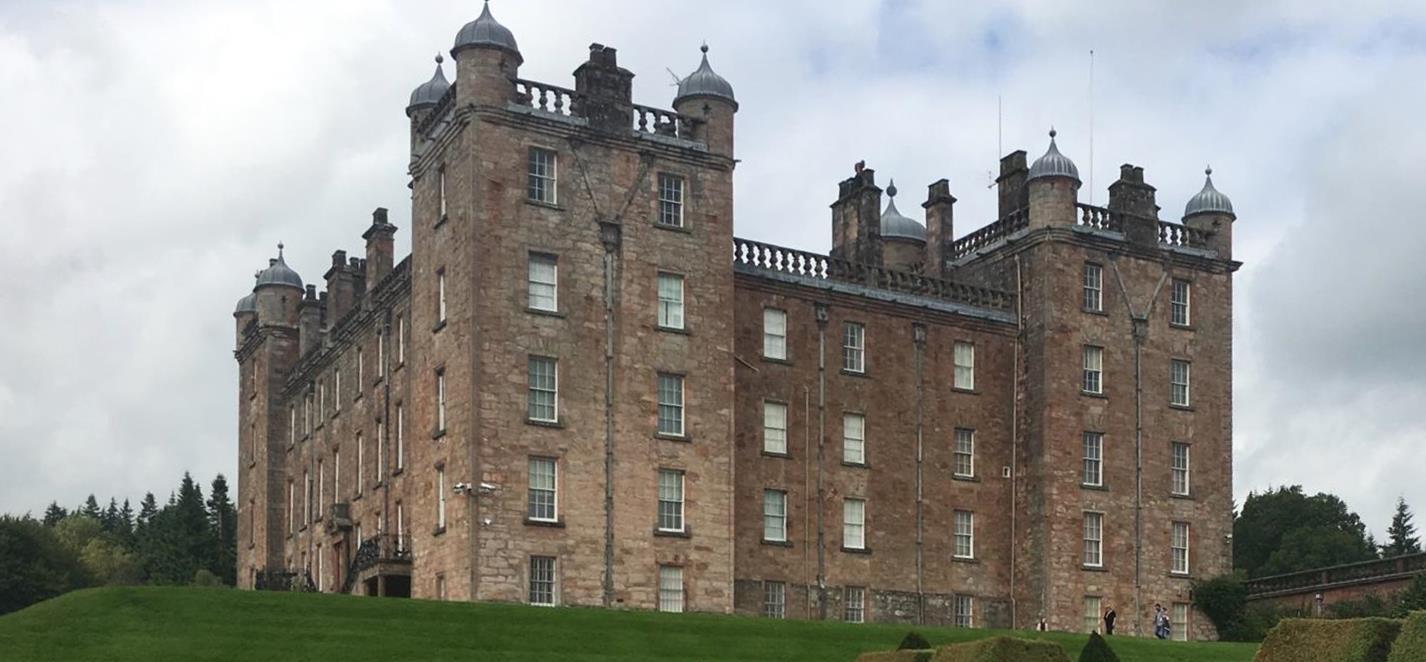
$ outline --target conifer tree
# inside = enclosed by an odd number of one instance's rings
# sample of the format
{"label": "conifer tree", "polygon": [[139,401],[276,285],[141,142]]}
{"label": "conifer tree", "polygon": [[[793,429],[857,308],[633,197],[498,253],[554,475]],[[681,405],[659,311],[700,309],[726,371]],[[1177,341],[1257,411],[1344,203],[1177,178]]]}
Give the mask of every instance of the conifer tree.
{"label": "conifer tree", "polygon": [[228,487],[225,477],[219,473],[212,482],[210,496],[207,502],[209,526],[213,537],[210,558],[209,570],[227,585],[235,585],[236,575],[236,530],[237,518],[236,511],[228,495]]}
{"label": "conifer tree", "polygon": [[57,502],[52,501],[46,510],[42,521],[44,525],[52,527],[69,515],[65,508],[58,506]]}
{"label": "conifer tree", "polygon": [[1389,557],[1412,553],[1416,553],[1421,551],[1420,539],[1412,522],[1414,516],[1407,505],[1403,497],[1399,497],[1391,523],[1387,531],[1389,542],[1382,549],[1383,555]]}
{"label": "conifer tree", "polygon": [[86,517],[90,517],[96,520],[100,520],[102,513],[94,495],[90,493],[80,513]]}

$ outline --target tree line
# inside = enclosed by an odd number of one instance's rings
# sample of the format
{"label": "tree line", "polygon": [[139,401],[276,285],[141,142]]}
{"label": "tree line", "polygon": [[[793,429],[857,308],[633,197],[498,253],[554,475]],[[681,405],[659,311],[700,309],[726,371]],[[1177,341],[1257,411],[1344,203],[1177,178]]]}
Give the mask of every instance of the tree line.
{"label": "tree line", "polygon": [[68,510],[53,501],[39,520],[28,514],[20,516],[0,515],[0,615],[81,587],[113,585],[234,585],[236,577],[236,512],[225,477],[219,473],[211,483],[208,497],[186,471],[177,489],[162,506],[149,491],[135,511],[128,500],[109,499],[107,508],[92,494],[82,504]]}

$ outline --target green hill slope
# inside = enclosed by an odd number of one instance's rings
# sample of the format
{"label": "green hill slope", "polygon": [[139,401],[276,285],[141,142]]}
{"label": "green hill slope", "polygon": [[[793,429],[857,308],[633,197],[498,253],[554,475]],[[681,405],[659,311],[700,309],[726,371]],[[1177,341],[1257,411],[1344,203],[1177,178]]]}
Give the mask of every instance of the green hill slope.
{"label": "green hill slope", "polygon": [[[852,662],[861,651],[894,649],[908,627],[795,621],[700,614],[674,614],[480,604],[213,589],[144,587],[94,589],[74,592],[0,618],[0,660],[11,662],[38,660],[186,660],[273,660],[354,662],[372,660],[508,660],[521,661],[784,660],[816,662]],[[1248,662],[1255,652],[1253,645],[1163,642],[1117,638],[1112,641],[1123,662]],[[944,628],[917,628],[933,645],[979,638],[993,631]],[[1040,636],[1061,643],[1075,659],[1086,637],[1051,633]]]}

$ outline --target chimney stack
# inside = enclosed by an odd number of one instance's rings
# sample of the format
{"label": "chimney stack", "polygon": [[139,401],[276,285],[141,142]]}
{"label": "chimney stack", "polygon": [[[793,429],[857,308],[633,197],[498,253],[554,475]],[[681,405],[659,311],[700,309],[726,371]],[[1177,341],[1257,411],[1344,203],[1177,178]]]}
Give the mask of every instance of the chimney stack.
{"label": "chimney stack", "polygon": [[372,213],[372,225],[361,235],[366,241],[365,290],[370,293],[375,287],[394,267],[394,234],[397,228],[387,221],[388,209],[378,206]]}
{"label": "chimney stack", "polygon": [[924,272],[931,277],[944,278],[949,274],[945,264],[950,255],[951,246],[954,240],[953,225],[953,208],[956,198],[950,194],[948,180],[943,178],[929,185],[927,201],[922,205],[925,211],[927,257]]}

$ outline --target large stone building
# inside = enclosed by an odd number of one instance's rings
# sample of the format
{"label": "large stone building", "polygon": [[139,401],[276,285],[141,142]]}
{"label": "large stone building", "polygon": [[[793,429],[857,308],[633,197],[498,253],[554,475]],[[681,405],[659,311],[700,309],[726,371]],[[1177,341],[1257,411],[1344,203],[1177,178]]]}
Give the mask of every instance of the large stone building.
{"label": "large stone building", "polygon": [[518,78],[523,54],[487,9],[455,38],[453,83],[438,69],[409,99],[412,255],[395,263],[392,226],[379,208],[365,232],[365,259],[335,252],[321,294],[286,264],[280,251],[238,306],[240,584],[263,589],[298,581],[328,592],[976,626],[1090,629],[1110,605],[1120,614],[1120,630],[1146,632],[1155,602],[1170,610],[1179,636],[1210,638],[1213,628],[1192,609],[1191,581],[1229,571],[1231,555],[1231,232],[1234,210],[1209,181],[1187,204],[1182,224],[1164,221],[1141,169],[1125,164],[1104,208],[1078,202],[1079,171],[1054,145],[1031,165],[1019,150],[1000,161],[998,220],[957,239],[948,182],[927,186],[923,221],[905,216],[860,163],[832,200],[830,256],[772,246],[733,236],[734,93],[707,60],[681,82],[671,111],[636,105],[614,49],[593,44],[570,89]]}

